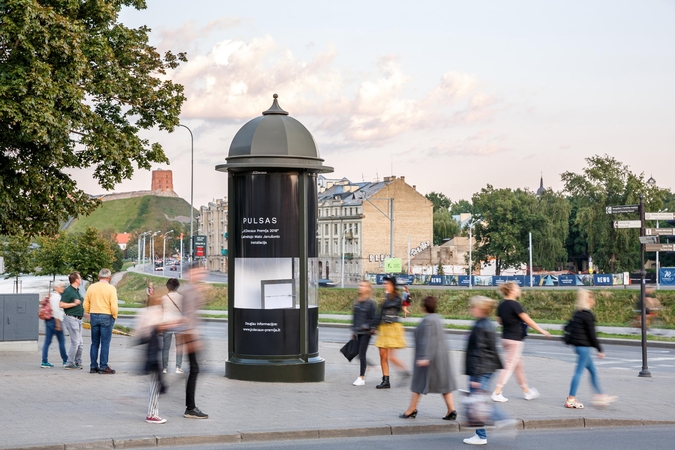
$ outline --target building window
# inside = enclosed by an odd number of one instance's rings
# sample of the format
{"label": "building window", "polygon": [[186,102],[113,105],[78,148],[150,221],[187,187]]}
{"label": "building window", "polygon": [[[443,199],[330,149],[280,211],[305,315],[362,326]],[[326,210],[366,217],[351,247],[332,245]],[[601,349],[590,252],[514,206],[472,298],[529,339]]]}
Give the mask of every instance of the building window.
{"label": "building window", "polygon": [[354,234],[358,234],[358,223],[355,223],[354,226]]}
{"label": "building window", "polygon": [[334,224],[334,235],[338,235],[338,224]]}
{"label": "building window", "polygon": [[328,236],[329,234],[329,225],[327,224],[325,224],[325,235]]}
{"label": "building window", "polygon": [[324,241],[324,253],[325,255],[329,255],[329,241],[330,240],[326,239]]}
{"label": "building window", "polygon": [[338,255],[339,254],[338,249],[338,240],[336,239],[334,239],[334,255]]}

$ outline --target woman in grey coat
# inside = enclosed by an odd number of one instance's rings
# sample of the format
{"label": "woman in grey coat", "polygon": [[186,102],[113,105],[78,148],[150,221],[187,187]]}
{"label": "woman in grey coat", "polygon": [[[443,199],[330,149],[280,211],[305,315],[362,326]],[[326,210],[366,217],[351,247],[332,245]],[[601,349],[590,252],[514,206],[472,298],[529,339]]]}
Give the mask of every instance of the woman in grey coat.
{"label": "woman in grey coat", "polygon": [[446,344],[443,325],[440,318],[436,313],[437,305],[437,299],[431,296],[425,298],[423,302],[423,309],[427,314],[415,331],[415,361],[411,387],[412,395],[410,404],[407,410],[398,417],[405,418],[415,418],[417,414],[417,405],[422,394],[433,393],[442,393],[448,409],[444,420],[456,420],[457,414],[454,405],[452,391],[456,390],[456,384],[451,369],[449,353]]}

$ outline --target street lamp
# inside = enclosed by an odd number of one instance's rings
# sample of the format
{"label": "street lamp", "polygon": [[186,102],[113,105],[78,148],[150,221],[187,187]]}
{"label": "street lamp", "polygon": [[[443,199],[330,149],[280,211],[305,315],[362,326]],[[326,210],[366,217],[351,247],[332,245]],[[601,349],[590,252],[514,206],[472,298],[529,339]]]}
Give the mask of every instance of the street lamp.
{"label": "street lamp", "polygon": [[155,265],[155,240],[154,238],[160,234],[161,234],[161,231],[157,231],[151,235],[150,248],[151,255],[150,255],[152,262],[152,270],[154,273]]}
{"label": "street lamp", "polygon": [[167,275],[165,274],[166,268],[165,270],[166,264],[166,256],[165,258],[166,252],[166,241],[167,235],[168,235],[174,232],[174,230],[171,230],[163,234],[163,250],[162,267],[163,275]]}
{"label": "street lamp", "polygon": [[473,264],[472,255],[472,249],[473,245],[472,232],[473,227],[483,219],[479,219],[475,221],[471,220],[473,219],[471,216],[469,224],[469,289],[472,289],[473,286],[472,281],[472,268]]}
{"label": "street lamp", "polygon": [[[656,254],[656,280],[657,290],[661,289],[660,288],[660,268],[659,251],[657,251]],[[668,212],[668,208],[665,208],[657,212]],[[659,222],[657,219],[656,223],[656,227],[658,230],[659,226]]]}
{"label": "street lamp", "polygon": [[344,288],[344,270],[345,248],[345,233],[350,230],[354,229],[354,225],[346,228],[345,227],[342,231],[342,247],[341,268],[341,288]]}
{"label": "street lamp", "polygon": [[194,181],[194,148],[193,143],[194,141],[193,134],[190,128],[182,124],[178,124],[178,126],[186,128],[189,132],[191,137],[191,171],[190,204],[190,252],[189,250],[190,258],[191,262],[193,258],[193,240],[194,212],[193,203]]}
{"label": "street lamp", "polygon": [[[143,266],[145,265],[146,253],[145,249],[146,245],[146,237],[150,235],[153,232],[151,231],[147,231],[143,233],[142,234],[143,239],[142,258],[142,262]],[[144,267],[142,267],[142,270],[144,270]]]}

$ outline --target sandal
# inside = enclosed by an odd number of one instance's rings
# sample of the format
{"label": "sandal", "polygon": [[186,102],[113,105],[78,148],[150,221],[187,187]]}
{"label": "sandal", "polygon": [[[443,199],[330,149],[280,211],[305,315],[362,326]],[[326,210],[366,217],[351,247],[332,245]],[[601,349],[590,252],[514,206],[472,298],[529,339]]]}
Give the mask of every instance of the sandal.
{"label": "sandal", "polygon": [[564,406],[567,408],[579,409],[583,409],[584,407],[584,405],[579,402],[575,399],[568,399],[565,404]]}

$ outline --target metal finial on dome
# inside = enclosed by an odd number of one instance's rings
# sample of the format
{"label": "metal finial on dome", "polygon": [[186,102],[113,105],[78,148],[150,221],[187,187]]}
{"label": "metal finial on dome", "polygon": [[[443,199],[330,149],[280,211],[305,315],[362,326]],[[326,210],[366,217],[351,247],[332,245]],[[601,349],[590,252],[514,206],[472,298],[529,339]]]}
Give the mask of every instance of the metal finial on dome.
{"label": "metal finial on dome", "polygon": [[652,185],[652,186],[656,184],[656,180],[652,177],[654,176],[652,174],[648,180],[647,179],[647,184]]}
{"label": "metal finial on dome", "polygon": [[278,103],[277,98],[278,100],[278,95],[275,93],[273,96],[273,103],[270,108],[262,113],[264,115],[289,115],[289,113],[281,108]]}

